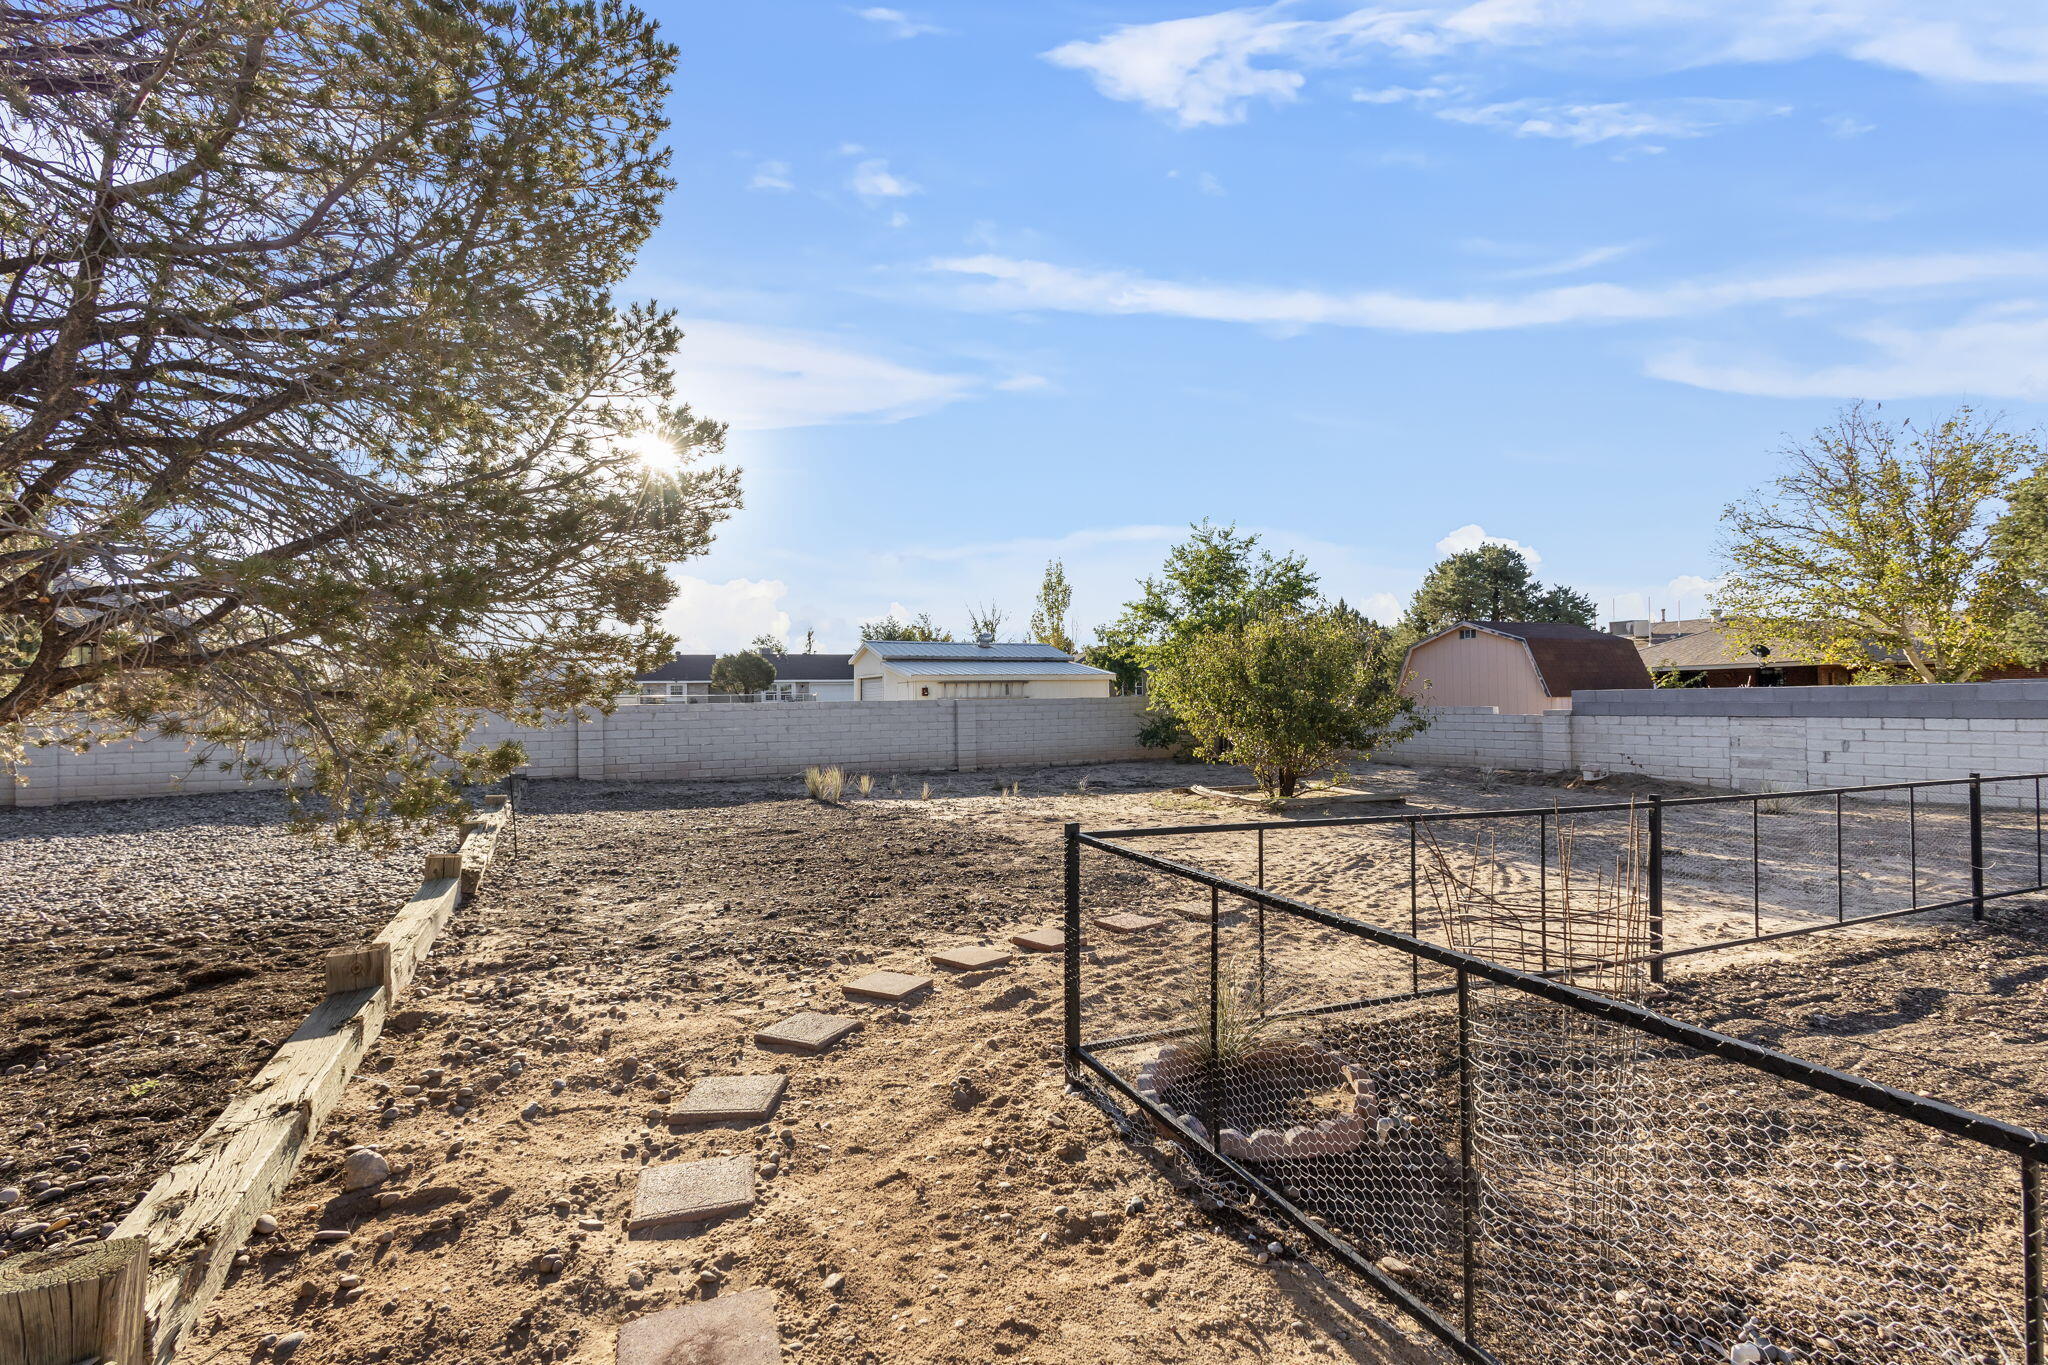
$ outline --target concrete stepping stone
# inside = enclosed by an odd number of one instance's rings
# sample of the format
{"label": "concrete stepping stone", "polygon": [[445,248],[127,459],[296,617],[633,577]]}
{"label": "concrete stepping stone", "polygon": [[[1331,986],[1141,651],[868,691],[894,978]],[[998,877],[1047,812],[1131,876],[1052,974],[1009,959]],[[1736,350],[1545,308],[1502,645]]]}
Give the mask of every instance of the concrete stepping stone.
{"label": "concrete stepping stone", "polygon": [[869,998],[896,1002],[929,988],[933,983],[932,978],[891,971],[876,971],[850,982],[844,983],[842,989],[848,996]]}
{"label": "concrete stepping stone", "polygon": [[1026,951],[1042,953],[1064,951],[1066,938],[1063,930],[1033,930],[1014,935],[1009,939],[1010,943]]}
{"label": "concrete stepping stone", "polygon": [[1163,918],[1145,916],[1127,912],[1094,917],[1093,923],[1099,927],[1118,934],[1134,933],[1153,928],[1165,922]]}
{"label": "concrete stepping stone", "polygon": [[727,1157],[645,1168],[641,1171],[627,1228],[629,1232],[678,1223],[701,1222],[751,1208],[755,1193],[755,1168],[750,1157]]}
{"label": "concrete stepping stone", "polygon": [[786,1087],[787,1078],[781,1074],[704,1077],[697,1081],[687,1095],[668,1112],[669,1123],[703,1123],[733,1120],[765,1120],[773,1110]]}
{"label": "concrete stepping stone", "polygon": [[945,950],[932,954],[931,959],[937,965],[962,971],[991,971],[1008,965],[1013,959],[1014,954],[991,948],[977,945]]}
{"label": "concrete stepping stone", "polygon": [[828,1015],[812,1011],[803,1011],[785,1020],[758,1031],[755,1035],[756,1042],[765,1045],[781,1045],[797,1047],[812,1052],[821,1052],[861,1025],[860,1021],[849,1017]]}
{"label": "concrete stepping stone", "polygon": [[724,1294],[630,1321],[621,1327],[617,1346],[616,1365],[780,1365],[781,1357],[774,1291],[766,1288]]}

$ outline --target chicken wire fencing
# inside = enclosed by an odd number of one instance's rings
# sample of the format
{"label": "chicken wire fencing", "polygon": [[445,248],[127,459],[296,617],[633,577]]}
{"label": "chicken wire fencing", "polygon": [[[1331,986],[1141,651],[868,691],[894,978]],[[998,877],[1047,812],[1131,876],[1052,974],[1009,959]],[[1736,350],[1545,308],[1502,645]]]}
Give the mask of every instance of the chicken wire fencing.
{"label": "chicken wire fencing", "polygon": [[[1066,1057],[1071,1079],[1139,1114],[1186,1150],[1214,1188],[1255,1198],[1416,1318],[1462,1360],[1520,1365],[1594,1359],[1640,1365],[1757,1365],[1778,1361],[2045,1365],[2039,1167],[2048,1143],[2034,1133],[1658,1015],[1639,1003],[1659,958],[1657,843],[1671,868],[1673,814],[1642,804],[1474,820],[1410,817],[1390,865],[1411,861],[1412,933],[1119,843],[1145,832],[1067,833]],[[1928,857],[1929,896],[1941,896],[1943,859]],[[1823,840],[1833,842],[1833,795],[1819,804]],[[1837,865],[1822,855],[1817,875],[1824,893]]]}

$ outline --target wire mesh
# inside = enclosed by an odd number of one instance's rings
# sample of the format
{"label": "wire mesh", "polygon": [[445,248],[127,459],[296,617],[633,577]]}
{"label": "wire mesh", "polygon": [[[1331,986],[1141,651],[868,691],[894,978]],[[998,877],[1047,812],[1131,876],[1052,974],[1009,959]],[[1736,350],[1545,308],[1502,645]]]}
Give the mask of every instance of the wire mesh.
{"label": "wire mesh", "polygon": [[[1968,783],[1594,811],[1517,812],[1470,821],[1396,820],[1363,827],[1352,867],[1382,883],[1329,906],[1455,951],[1439,954],[1288,904],[1217,888],[1092,851],[1076,919],[1084,925],[1083,1055],[1123,1083],[1166,1133],[1187,1134],[1215,1168],[1267,1196],[1329,1250],[1371,1274],[1464,1354],[1475,1346],[1506,1365],[1598,1360],[1635,1365],[1758,1365],[1779,1361],[2047,1365],[2039,1139],[2001,1146],[1882,1098],[1874,1083],[1818,1084],[1806,1064],[1745,1061],[1684,1024],[1648,1030],[1590,1002],[1642,998],[1660,929],[1674,949],[1969,900],[1978,857],[1986,896],[2040,887],[2043,813],[2034,779],[1984,781],[1974,823]],[[1596,994],[1563,1001],[1474,970],[1474,961],[1570,980]],[[1234,861],[1277,891],[1290,884],[1263,833]],[[1095,920],[1129,911],[1156,922],[1119,934]],[[1298,881],[1313,893],[1328,871]]]}

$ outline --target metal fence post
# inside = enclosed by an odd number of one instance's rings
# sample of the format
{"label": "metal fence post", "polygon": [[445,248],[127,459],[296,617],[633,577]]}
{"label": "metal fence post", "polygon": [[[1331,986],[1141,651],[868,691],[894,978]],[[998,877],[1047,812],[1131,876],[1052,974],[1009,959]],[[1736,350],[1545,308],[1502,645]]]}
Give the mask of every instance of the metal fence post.
{"label": "metal fence post", "polygon": [[1066,1074],[1071,1082],[1080,1080],[1080,1003],[1081,931],[1080,827],[1077,822],[1064,825],[1064,1050]]}
{"label": "metal fence post", "polygon": [[1461,1250],[1462,1282],[1461,1327],[1466,1341],[1476,1343],[1476,1296],[1477,1268],[1476,1245],[1479,1217],[1479,1183],[1475,1164],[1474,1137],[1476,1102],[1472,1061],[1469,978],[1462,967],[1456,973],[1456,995],[1458,1015],[1459,1136],[1462,1183],[1461,1216]]}
{"label": "metal fence post", "polygon": [[[1266,984],[1267,968],[1266,945],[1266,903],[1261,899],[1257,904],[1257,948],[1258,952],[1257,1003],[1259,1013],[1263,1017],[1266,1007]],[[1266,889],[1265,866],[1265,830],[1263,826],[1257,831],[1257,886],[1262,890]]]}
{"label": "metal fence post", "polygon": [[2048,1365],[2048,1320],[2044,1320],[2043,1256],[2044,1250],[2040,1202],[2040,1183],[2038,1163],[2031,1157],[2021,1157],[2021,1182],[2025,1309],[2025,1365]]}
{"label": "metal fence post", "polygon": [[1845,921],[1844,817],[1842,792],[1837,791],[1834,798],[1835,832],[1837,923]]}
{"label": "metal fence post", "polygon": [[1665,936],[1663,882],[1663,809],[1661,796],[1653,795],[1649,798],[1648,831],[1648,919],[1649,946],[1651,954],[1649,976],[1652,984],[1662,984],[1665,979],[1665,966],[1662,956],[1665,949]]}
{"label": "metal fence post", "polygon": [[1982,922],[1985,918],[1984,853],[1982,783],[1981,775],[1973,772],[1969,776],[1969,807],[1972,917],[1975,922]]}
{"label": "metal fence post", "polygon": [[[1419,822],[1411,817],[1407,822],[1409,840],[1410,920],[1410,936],[1417,939],[1421,937],[1419,918],[1419,858],[1418,854]],[[1411,991],[1419,992],[1420,958],[1410,955]]]}
{"label": "metal fence post", "polygon": [[1221,1151],[1219,1090],[1222,1080],[1221,1030],[1222,986],[1220,971],[1220,890],[1211,885],[1209,964],[1209,1061],[1204,1087],[1205,1123],[1211,1148]]}

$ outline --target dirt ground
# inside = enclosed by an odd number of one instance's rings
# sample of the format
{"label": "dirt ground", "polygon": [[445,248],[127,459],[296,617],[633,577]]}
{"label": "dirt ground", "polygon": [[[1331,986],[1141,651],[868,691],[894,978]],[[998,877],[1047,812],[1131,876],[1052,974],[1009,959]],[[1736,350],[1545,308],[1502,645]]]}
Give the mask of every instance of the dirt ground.
{"label": "dirt ground", "polygon": [[[265,1358],[268,1340],[299,1332],[298,1362],[481,1360],[609,1362],[619,1322],[706,1295],[771,1286],[792,1358],[835,1362],[1439,1360],[1355,1281],[1327,1277],[1293,1252],[1256,1257],[1278,1231],[1199,1213],[1171,1149],[1134,1141],[1059,1081],[1059,964],[1037,956],[985,977],[953,977],[922,964],[930,951],[1058,923],[1060,825],[1210,824],[1247,818],[1167,791],[1193,774],[1157,764],[925,777],[880,775],[873,795],[834,809],[803,800],[798,782],[617,787],[536,783],[478,898],[465,908],[279,1207],[182,1358],[201,1363]],[[18,936],[0,1019],[20,1073],[0,1080],[1,1182],[47,1182],[67,1194],[0,1212],[0,1232],[72,1213],[71,1236],[116,1217],[218,1107],[218,1098],[310,1004],[319,954],[388,920],[416,873],[417,851],[343,872],[329,894],[212,887],[260,817],[252,804],[225,815],[204,804],[250,796],[63,808],[82,840],[116,810],[158,851],[146,866],[124,846],[68,845],[68,866],[133,887],[167,879],[195,888],[139,946],[133,924]],[[2000,902],[1985,930],[1936,915],[1683,961],[1660,1009],[2016,1121],[2039,1123],[2045,1066],[2034,1023],[2048,966],[2030,902]],[[1407,851],[1357,833],[1300,830],[1270,851],[1269,885],[1398,926]],[[642,1166],[725,1154],[755,1156],[763,1190],[752,1212],[671,1237],[622,1231]],[[1357,777],[1425,809],[1514,808],[1684,789],[1620,779],[1579,791],[1540,778],[1372,766]],[[699,1076],[767,1070],[790,1076],[788,1095],[770,1124],[673,1130],[657,1116]],[[1309,993],[1387,973],[1390,962],[1306,933],[1274,952]],[[818,1058],[759,1049],[753,1031],[802,1007],[859,1016],[862,1030]],[[929,998],[901,1007],[855,1004],[837,986],[875,965],[941,976]],[[1202,898],[1118,884],[1090,861],[1090,908],[1180,909],[1173,935],[1207,914]],[[63,920],[59,862],[0,815],[0,874],[32,866],[53,920]],[[375,1144],[398,1168],[383,1200],[339,1193],[341,1155],[353,1144]],[[1090,958],[1089,990],[1098,1013],[1143,974],[1129,947],[1104,940]],[[1248,841],[1226,836],[1161,841],[1155,850],[1244,876],[1255,866]],[[1726,884],[1697,920],[1721,933],[1746,910]],[[1157,981],[1127,1011],[1154,1024],[1178,1007]],[[215,953],[253,976],[194,988]],[[1788,923],[1834,909],[1823,894],[1784,911]],[[308,915],[250,914],[286,898]],[[176,1113],[150,1103],[176,1085]]]}

